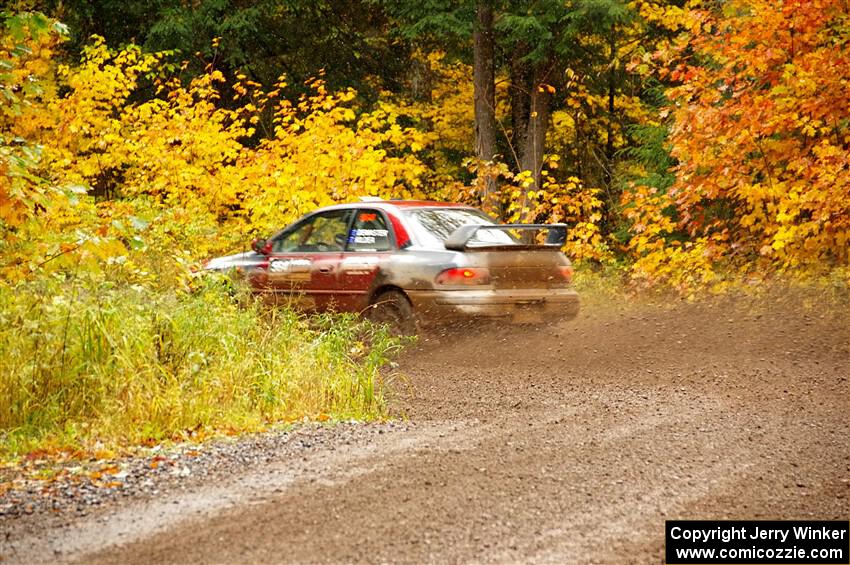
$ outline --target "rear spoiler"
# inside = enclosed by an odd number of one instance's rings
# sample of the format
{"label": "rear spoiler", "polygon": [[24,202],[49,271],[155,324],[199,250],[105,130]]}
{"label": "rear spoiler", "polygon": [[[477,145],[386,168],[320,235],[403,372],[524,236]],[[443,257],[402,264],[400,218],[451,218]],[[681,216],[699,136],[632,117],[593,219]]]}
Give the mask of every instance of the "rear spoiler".
{"label": "rear spoiler", "polygon": [[550,230],[544,245],[527,245],[507,246],[498,244],[490,245],[476,245],[475,248],[500,247],[508,247],[512,248],[529,247],[561,248],[566,242],[567,224],[472,224],[460,226],[444,242],[445,248],[449,250],[462,251],[466,249],[469,242],[479,230],[498,230],[502,231],[515,230],[533,230],[545,229]]}

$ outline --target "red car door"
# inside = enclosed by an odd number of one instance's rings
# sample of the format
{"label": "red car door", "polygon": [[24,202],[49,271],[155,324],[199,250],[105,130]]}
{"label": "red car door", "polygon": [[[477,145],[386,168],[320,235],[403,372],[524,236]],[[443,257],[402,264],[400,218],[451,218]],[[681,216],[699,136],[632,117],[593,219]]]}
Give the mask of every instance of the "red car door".
{"label": "red car door", "polygon": [[352,210],[344,209],[324,212],[310,216],[273,240],[264,286],[267,292],[273,292],[277,301],[290,301],[304,310],[327,310],[336,308],[336,296],[339,290],[339,265],[348,236]]}
{"label": "red car door", "polygon": [[383,264],[387,262],[395,248],[393,239],[386,216],[380,210],[365,208],[361,208],[356,210],[340,264],[338,300],[340,309],[347,311],[360,311],[367,307],[370,294],[374,287]]}

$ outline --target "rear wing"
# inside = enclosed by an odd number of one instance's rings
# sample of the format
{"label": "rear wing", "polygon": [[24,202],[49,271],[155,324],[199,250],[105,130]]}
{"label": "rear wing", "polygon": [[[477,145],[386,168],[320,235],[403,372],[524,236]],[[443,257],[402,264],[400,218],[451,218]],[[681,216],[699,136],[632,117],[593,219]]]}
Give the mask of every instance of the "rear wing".
{"label": "rear wing", "polygon": [[517,230],[538,230],[545,229],[549,230],[545,243],[541,245],[518,243],[514,245],[508,245],[496,243],[492,244],[476,244],[472,247],[476,249],[499,248],[504,248],[518,250],[540,248],[538,249],[553,248],[560,249],[566,242],[567,224],[471,224],[458,227],[445,241],[444,245],[447,250],[463,251],[468,248],[469,242],[479,230],[498,230],[502,231]]}

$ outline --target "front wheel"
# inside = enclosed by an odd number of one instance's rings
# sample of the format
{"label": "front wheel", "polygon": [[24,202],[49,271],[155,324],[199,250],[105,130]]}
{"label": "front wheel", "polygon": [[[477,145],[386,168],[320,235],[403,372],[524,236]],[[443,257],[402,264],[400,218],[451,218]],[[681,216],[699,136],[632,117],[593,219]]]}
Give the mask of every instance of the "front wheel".
{"label": "front wheel", "polygon": [[404,294],[398,291],[391,290],[382,293],[376,297],[370,305],[367,312],[367,318],[374,323],[386,325],[393,336],[411,336],[416,334],[416,323],[412,305]]}

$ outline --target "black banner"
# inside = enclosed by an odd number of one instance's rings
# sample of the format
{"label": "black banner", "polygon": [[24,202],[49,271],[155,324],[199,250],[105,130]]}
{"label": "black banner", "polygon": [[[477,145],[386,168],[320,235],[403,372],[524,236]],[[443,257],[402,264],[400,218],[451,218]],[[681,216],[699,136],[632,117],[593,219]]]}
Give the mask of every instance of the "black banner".
{"label": "black banner", "polygon": [[683,520],[665,522],[665,563],[673,565],[731,564],[741,565],[802,564],[809,565],[832,564],[850,564],[850,524],[846,521],[712,521]]}

